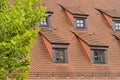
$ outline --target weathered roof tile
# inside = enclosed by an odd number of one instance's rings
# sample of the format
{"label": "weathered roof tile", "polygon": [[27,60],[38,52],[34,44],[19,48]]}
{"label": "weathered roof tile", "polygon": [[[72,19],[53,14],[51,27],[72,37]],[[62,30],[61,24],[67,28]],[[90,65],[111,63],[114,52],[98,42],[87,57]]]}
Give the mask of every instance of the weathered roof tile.
{"label": "weathered roof tile", "polygon": [[108,10],[100,9],[96,9],[100,11],[113,18],[120,18],[120,13],[119,13],[115,10]]}
{"label": "weathered roof tile", "polygon": [[58,43],[63,44],[70,44],[67,42],[57,34],[52,30],[48,29],[41,29],[40,33],[51,43],[56,43],[60,44]]}
{"label": "weathered roof tile", "polygon": [[60,4],[60,6],[71,13],[75,15],[84,15],[88,16],[89,15],[85,13],[78,7],[65,6]]}
{"label": "weathered roof tile", "polygon": [[106,45],[102,42],[101,41],[97,36],[97,35],[86,32],[74,32],[76,31],[72,32],[79,38],[90,46],[108,46]]}

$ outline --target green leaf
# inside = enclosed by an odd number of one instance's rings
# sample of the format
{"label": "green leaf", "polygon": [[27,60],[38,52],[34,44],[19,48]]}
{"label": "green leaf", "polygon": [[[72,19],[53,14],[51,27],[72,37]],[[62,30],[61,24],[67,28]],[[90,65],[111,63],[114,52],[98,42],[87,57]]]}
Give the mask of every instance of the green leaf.
{"label": "green leaf", "polygon": [[[28,77],[29,74],[28,69],[30,68],[31,60],[31,56],[30,51],[33,45],[35,44],[37,35],[38,35],[39,29],[35,30],[33,30],[34,26],[44,19],[46,16],[46,7],[45,9],[42,5],[41,7],[40,4],[41,0],[15,0],[14,4],[9,4],[8,0],[0,0],[0,80],[7,80],[7,78],[15,79],[18,80],[22,80]],[[6,75],[10,74],[9,75],[9,76]]]}

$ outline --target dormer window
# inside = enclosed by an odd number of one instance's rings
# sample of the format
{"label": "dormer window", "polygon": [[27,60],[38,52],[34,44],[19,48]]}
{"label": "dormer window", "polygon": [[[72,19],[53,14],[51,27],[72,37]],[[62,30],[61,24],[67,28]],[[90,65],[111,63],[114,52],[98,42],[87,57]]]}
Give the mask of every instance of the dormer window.
{"label": "dormer window", "polygon": [[116,20],[118,21],[114,21],[115,32],[116,31],[120,31],[120,20]]}
{"label": "dormer window", "polygon": [[67,51],[68,45],[62,44],[53,44],[52,47],[53,47],[52,51],[53,49],[52,57],[53,63],[68,63],[68,55]]}
{"label": "dormer window", "polygon": [[55,63],[65,63],[65,59],[66,61],[65,56],[65,49],[60,48],[56,48],[55,51]]}
{"label": "dormer window", "polygon": [[51,59],[53,63],[58,64],[67,64],[68,62],[68,47],[69,43],[67,42],[57,34],[54,32],[52,31],[54,30],[48,29],[41,29],[40,33],[45,44],[48,51],[48,55],[49,54]]}
{"label": "dormer window", "polygon": [[86,22],[87,16],[77,16],[73,17],[75,18],[75,28],[78,29],[86,29],[87,27]]}
{"label": "dormer window", "polygon": [[79,29],[80,28],[84,28],[85,26],[85,20],[84,19],[76,18],[76,19],[75,23],[76,21],[75,25],[76,23],[76,28]]}
{"label": "dormer window", "polygon": [[96,34],[92,34],[87,32],[80,32],[74,31],[73,34],[75,34],[75,35],[78,39],[80,42],[80,43],[83,47],[83,48],[85,51],[92,64],[107,64],[107,50],[109,46],[105,45],[102,41],[101,43],[101,39],[97,37],[97,35]]}
{"label": "dormer window", "polygon": [[93,51],[94,63],[97,64],[105,64],[106,60],[105,62],[105,51],[103,50],[95,50]]}
{"label": "dormer window", "polygon": [[113,30],[114,31],[120,31],[120,16],[118,11],[117,13],[117,11],[112,9],[110,10],[96,9],[101,12],[102,12],[103,16],[105,17],[107,21],[110,25],[110,26]]}
{"label": "dormer window", "polygon": [[39,27],[42,28],[50,28],[51,26],[51,19],[52,13],[48,13],[46,19],[45,19],[38,24]]}
{"label": "dormer window", "polygon": [[91,59],[92,63],[97,64],[106,64],[107,62],[107,55],[106,57],[107,53],[107,48],[101,47],[91,47]]}
{"label": "dormer window", "polygon": [[65,11],[65,12],[67,15],[72,25],[72,28],[75,29],[83,29],[81,30],[87,29],[86,21],[88,16],[90,15],[87,14],[83,12],[85,11],[82,11],[82,9],[78,7],[75,7],[74,5],[74,7],[62,5],[60,3],[60,5]]}

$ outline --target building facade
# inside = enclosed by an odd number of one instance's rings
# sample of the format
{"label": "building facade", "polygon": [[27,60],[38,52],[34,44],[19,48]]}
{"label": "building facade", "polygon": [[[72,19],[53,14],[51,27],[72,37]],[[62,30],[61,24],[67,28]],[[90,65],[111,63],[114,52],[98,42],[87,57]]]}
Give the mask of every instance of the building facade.
{"label": "building facade", "polygon": [[120,5],[119,0],[67,0],[42,0],[42,4],[47,8],[47,15],[46,19],[39,23],[38,26],[42,30],[38,33],[37,42],[34,46],[31,51],[32,55],[32,62],[30,70],[30,76],[27,80],[120,80]]}

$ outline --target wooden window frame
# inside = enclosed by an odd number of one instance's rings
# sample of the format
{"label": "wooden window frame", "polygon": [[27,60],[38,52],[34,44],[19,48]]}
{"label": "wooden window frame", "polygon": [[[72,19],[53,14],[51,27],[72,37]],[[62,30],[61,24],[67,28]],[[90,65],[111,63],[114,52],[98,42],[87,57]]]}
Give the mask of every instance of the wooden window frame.
{"label": "wooden window frame", "polygon": [[[87,16],[84,16],[74,15],[74,25],[75,29],[79,29],[83,30],[87,29]],[[82,20],[83,22],[83,27],[77,27],[77,20]]]}
{"label": "wooden window frame", "polygon": [[[60,64],[64,64],[68,63],[68,54],[67,47],[68,49],[67,45],[54,44],[53,46],[52,44],[52,59],[53,63]],[[57,63],[56,58],[56,50],[58,49],[61,50],[59,49],[64,50],[64,62],[60,62],[58,61]]]}
{"label": "wooden window frame", "polygon": [[[120,31],[120,29],[118,30],[116,28],[115,23],[119,23],[120,25],[120,18],[114,18],[112,19],[113,23],[113,30],[115,31]],[[120,27],[120,26],[119,25],[119,27]]]}
{"label": "wooden window frame", "polygon": [[[91,48],[91,62],[94,64],[107,64],[108,63],[107,56],[107,48],[102,48],[104,47],[99,48],[95,47],[93,48]],[[95,55],[94,57],[95,52],[94,54],[95,51],[103,51],[103,53],[102,53],[104,57],[104,62],[99,62],[95,61]]]}
{"label": "wooden window frame", "polygon": [[[65,49],[63,48],[55,48],[54,51],[55,49],[55,55],[54,53],[55,57],[55,63],[65,63]],[[63,56],[63,60],[57,60],[57,55],[60,55],[56,53],[56,51],[62,51],[62,56],[63,54],[62,58]]]}

